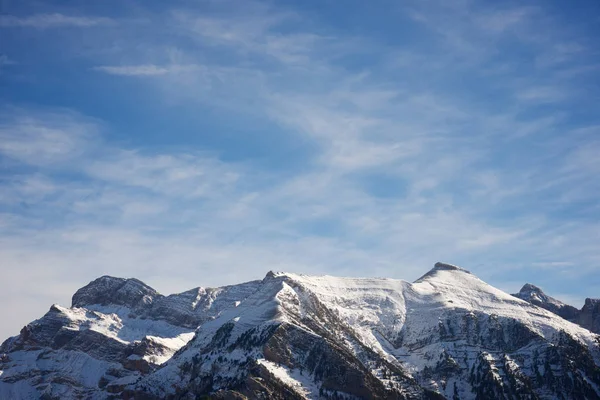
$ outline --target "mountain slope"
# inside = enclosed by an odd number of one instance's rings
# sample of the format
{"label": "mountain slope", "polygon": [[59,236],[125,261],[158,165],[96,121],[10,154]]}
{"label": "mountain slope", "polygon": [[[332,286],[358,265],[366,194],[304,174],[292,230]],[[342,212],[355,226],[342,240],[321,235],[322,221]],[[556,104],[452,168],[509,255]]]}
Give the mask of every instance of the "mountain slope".
{"label": "mountain slope", "polygon": [[282,399],[323,398],[408,399],[448,398],[473,399],[600,398],[600,339],[596,335],[548,311],[492,287],[462,268],[440,263],[413,284],[402,280],[299,275],[288,273],[269,273],[263,280],[217,289],[195,289],[178,295],[162,296],[139,281],[103,277],[75,293],[72,309],[54,306],[47,315],[24,328],[20,335],[5,342],[0,351],[0,398],[38,398],[40,394],[62,398],[156,398],[193,398],[207,393],[216,398],[267,398]]}

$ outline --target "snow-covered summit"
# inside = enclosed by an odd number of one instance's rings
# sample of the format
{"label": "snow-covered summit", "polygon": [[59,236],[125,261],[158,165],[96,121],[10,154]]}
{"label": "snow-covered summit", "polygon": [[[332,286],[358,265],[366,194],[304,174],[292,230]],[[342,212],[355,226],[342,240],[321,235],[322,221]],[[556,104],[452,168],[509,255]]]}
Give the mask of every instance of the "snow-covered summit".
{"label": "snow-covered summit", "polygon": [[469,273],[471,272],[467,270],[458,266],[452,264],[440,262],[436,262],[434,265],[433,270],[440,270],[455,271],[459,271]]}
{"label": "snow-covered summit", "polygon": [[466,274],[472,275],[471,272],[463,268],[451,264],[440,262],[434,263],[434,267],[414,282],[418,282],[429,279],[435,279],[435,277],[440,276],[443,278],[446,277],[450,277],[447,273],[451,273]]}

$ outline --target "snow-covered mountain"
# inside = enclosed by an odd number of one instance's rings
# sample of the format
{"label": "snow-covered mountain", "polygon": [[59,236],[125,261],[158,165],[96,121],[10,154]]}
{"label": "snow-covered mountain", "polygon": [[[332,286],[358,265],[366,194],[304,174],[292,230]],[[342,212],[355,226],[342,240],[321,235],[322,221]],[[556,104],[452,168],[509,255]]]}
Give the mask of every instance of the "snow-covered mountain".
{"label": "snow-covered mountain", "polygon": [[545,294],[540,288],[528,283],[521,288],[520,292],[512,295],[550,311],[595,333],[600,333],[600,299],[595,299],[587,298],[584,305],[581,310],[562,302]]}
{"label": "snow-covered mountain", "polygon": [[276,399],[600,399],[600,337],[554,313],[492,287],[462,268],[438,262],[435,267],[413,283],[395,279],[344,278],[271,272],[262,280],[214,289],[200,288],[165,297],[138,280],[101,277],[75,293],[71,309],[53,305],[45,316],[24,327],[19,335],[5,341],[0,348],[0,399],[59,398],[191,399],[205,397],[227,399],[261,398]]}

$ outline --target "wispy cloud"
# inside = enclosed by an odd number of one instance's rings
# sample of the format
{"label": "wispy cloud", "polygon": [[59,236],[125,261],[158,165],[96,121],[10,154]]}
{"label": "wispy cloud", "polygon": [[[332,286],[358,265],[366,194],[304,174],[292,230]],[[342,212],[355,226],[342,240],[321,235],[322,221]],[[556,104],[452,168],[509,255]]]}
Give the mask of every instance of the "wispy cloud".
{"label": "wispy cloud", "polygon": [[19,17],[11,15],[4,15],[0,16],[0,27],[29,27],[39,29],[44,29],[66,27],[92,27],[102,25],[109,25],[114,23],[115,21],[109,18],[101,17],[71,16],[65,15],[58,13],[54,13],[50,14],[38,14],[25,17]]}
{"label": "wispy cloud", "polygon": [[169,74],[174,73],[191,72],[199,70],[200,66],[196,65],[170,65],[162,66],[150,64],[144,65],[136,65],[114,66],[98,66],[93,68],[94,70],[113,75],[130,76],[152,76]]}
{"label": "wispy cloud", "polygon": [[533,8],[522,7],[524,8],[518,8],[503,10],[497,10],[490,12],[486,12],[474,16],[474,22],[481,30],[492,32],[496,34],[505,32],[516,27],[521,24],[527,23],[529,18],[535,17],[536,10]]}
{"label": "wispy cloud", "polygon": [[283,35],[277,28],[300,21],[299,15],[292,13],[270,11],[262,7],[258,7],[247,14],[240,14],[236,17],[223,18],[216,16],[201,16],[187,10],[176,11],[172,13],[173,19],[182,33],[188,35],[198,42],[203,42],[212,46],[226,46],[234,49],[240,54],[259,54],[281,63],[288,65],[298,64],[306,67],[315,60],[314,56],[317,52],[323,57],[328,58],[326,52],[318,52],[324,48],[335,46],[333,38],[311,32],[291,32]]}
{"label": "wispy cloud", "polygon": [[568,96],[564,89],[562,91],[560,88],[552,86],[543,86],[541,87],[533,87],[521,90],[517,92],[517,99],[525,101],[543,103],[550,103],[560,101],[564,99]]}
{"label": "wispy cloud", "polygon": [[113,149],[105,158],[93,160],[85,167],[85,171],[92,177],[116,184],[147,189],[170,197],[187,198],[210,196],[219,190],[223,190],[229,186],[235,184],[239,176],[234,169],[228,167],[211,156],[206,156],[182,153],[176,154],[143,155],[135,151]]}
{"label": "wispy cloud", "polygon": [[152,65],[138,65],[136,66],[100,66],[94,67],[94,71],[95,70],[103,72],[114,75],[133,76],[144,76],[163,75],[169,73],[169,68]]}
{"label": "wispy cloud", "polygon": [[6,158],[32,165],[52,165],[56,163],[66,163],[81,155],[85,148],[91,145],[96,137],[96,126],[92,119],[81,118],[76,112],[55,112],[36,114],[30,114],[21,109],[9,108],[2,110],[0,125],[0,151]]}

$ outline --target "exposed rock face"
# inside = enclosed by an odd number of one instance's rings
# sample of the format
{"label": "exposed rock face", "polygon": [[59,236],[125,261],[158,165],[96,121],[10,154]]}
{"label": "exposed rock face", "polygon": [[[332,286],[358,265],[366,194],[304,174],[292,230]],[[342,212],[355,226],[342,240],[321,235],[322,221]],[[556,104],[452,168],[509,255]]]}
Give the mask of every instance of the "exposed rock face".
{"label": "exposed rock face", "polygon": [[576,321],[578,324],[593,332],[600,334],[600,299],[593,299],[587,298],[584,305],[577,318]]}
{"label": "exposed rock face", "polygon": [[466,270],[438,262],[433,269],[413,283],[389,279],[357,279],[270,272],[263,280],[220,288],[198,288],[166,297],[138,280],[102,277],[76,292],[71,309],[53,305],[47,315],[23,328],[20,335],[9,339],[0,346],[0,398],[189,399],[207,396],[218,399],[357,399],[600,399],[600,337],[554,314],[558,313],[590,325],[598,324],[598,301],[586,301],[585,309],[573,317],[569,308],[530,284],[514,297],[486,284]]}
{"label": "exposed rock face", "polygon": [[586,299],[583,308],[580,310],[572,306],[563,303],[547,295],[538,287],[528,283],[522,287],[519,293],[512,295],[530,303],[543,308],[556,314],[567,320],[575,323],[595,333],[600,334],[600,299]]}
{"label": "exposed rock face", "polygon": [[137,279],[126,279],[107,276],[102,276],[77,291],[72,298],[72,307],[84,307],[90,305],[120,305],[135,309],[148,307],[154,301],[155,297],[159,296],[158,292]]}
{"label": "exposed rock face", "polygon": [[538,287],[528,283],[526,283],[518,293],[513,295],[514,296],[546,309],[572,322],[576,319],[579,313],[579,310],[547,295]]}

